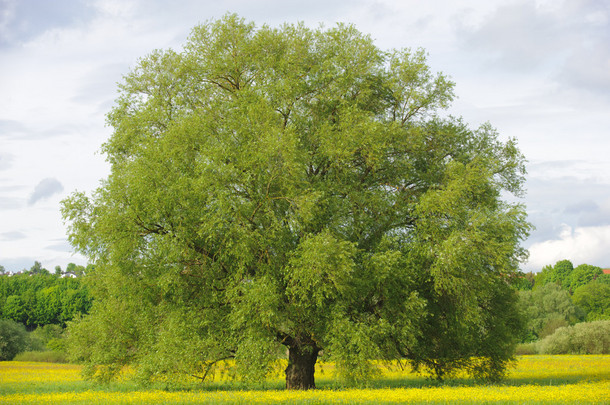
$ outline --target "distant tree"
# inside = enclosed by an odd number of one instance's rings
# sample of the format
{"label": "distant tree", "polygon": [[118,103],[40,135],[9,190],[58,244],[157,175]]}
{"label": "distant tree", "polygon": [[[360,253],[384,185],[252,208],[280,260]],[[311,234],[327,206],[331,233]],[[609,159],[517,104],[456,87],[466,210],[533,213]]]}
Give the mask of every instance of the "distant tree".
{"label": "distant tree", "polygon": [[535,279],[535,288],[539,287],[551,282],[556,284],[569,291],[571,280],[571,274],[574,269],[572,262],[568,260],[562,260],[557,262],[554,266],[547,265],[537,275]]}
{"label": "distant tree", "polygon": [[31,350],[46,350],[53,349],[53,345],[59,340],[61,340],[64,330],[61,326],[53,324],[49,324],[47,325],[41,326],[32,331],[30,335],[30,346]]}
{"label": "distant tree", "polygon": [[80,314],[85,314],[89,312],[92,304],[92,300],[87,289],[81,285],[76,288],[68,288],[64,290],[61,296],[61,310],[58,317],[59,324],[64,325]]}
{"label": "distant tree", "polygon": [[25,324],[29,330],[39,326],[49,324],[55,324],[63,326],[78,313],[85,313],[90,309],[91,301],[84,279],[61,278],[44,272],[35,274],[23,274],[0,278],[0,316]]}
{"label": "distant tree", "polygon": [[556,283],[549,283],[530,291],[520,291],[520,306],[521,310],[528,322],[527,332],[524,338],[525,341],[533,341],[553,333],[556,328],[573,324],[583,318],[584,314],[573,302],[568,291],[564,290]]}
{"label": "distant tree", "polygon": [[10,319],[25,324],[27,320],[27,316],[24,302],[19,295],[11,295],[6,298],[3,309],[2,314],[4,318]]}
{"label": "distant tree", "polygon": [[80,276],[85,274],[85,267],[81,265],[77,265],[73,263],[70,263],[67,265],[66,272],[75,274]]}
{"label": "distant tree", "polygon": [[571,282],[571,275],[574,269],[572,262],[568,260],[563,260],[556,263],[553,269],[552,275],[548,281],[556,283],[566,290],[570,288],[569,287]]}
{"label": "distant tree", "polygon": [[577,289],[582,286],[594,280],[604,273],[600,267],[585,264],[581,264],[575,268],[572,272],[570,276],[570,280],[569,289],[572,293]]}
{"label": "distant tree", "polygon": [[34,265],[30,268],[29,273],[32,274],[50,274],[48,270],[42,267],[41,263],[37,261],[35,261]]}
{"label": "distant tree", "polygon": [[519,290],[531,290],[534,286],[536,278],[536,274],[532,272],[527,272],[529,273],[524,273],[519,276],[514,282],[513,285]]}
{"label": "distant tree", "polygon": [[49,287],[36,291],[36,300],[35,317],[31,324],[42,325],[53,324],[58,323],[61,310],[61,296],[62,292],[57,284]]}
{"label": "distant tree", "polygon": [[574,303],[585,311],[587,321],[606,320],[610,320],[610,284],[603,283],[596,280],[579,287],[574,291],[573,298]]}
{"label": "distant tree", "polygon": [[545,265],[540,272],[536,273],[533,288],[538,288],[548,283],[549,280],[554,270],[552,265]]}
{"label": "distant tree", "polygon": [[608,274],[605,273],[600,275],[596,278],[597,283],[598,282],[604,284],[610,284],[610,274]]}
{"label": "distant tree", "polygon": [[55,273],[53,273],[57,276],[60,276],[62,274],[62,270],[61,266],[57,265],[59,266],[55,266]]}
{"label": "distant tree", "polygon": [[9,319],[0,319],[0,361],[12,360],[18,353],[24,350],[28,347],[28,336],[24,325]]}
{"label": "distant tree", "polygon": [[523,207],[503,201],[504,192],[522,194],[524,161],[513,140],[502,142],[489,124],[472,131],[460,119],[440,118],[437,112],[453,99],[453,84],[442,75],[431,72],[423,51],[380,51],[368,37],[349,26],[312,30],[300,24],[258,29],[233,15],[195,28],[183,52],[156,51],[141,60],[120,86],[120,95],[107,120],[115,131],[104,147],[112,172],[92,198],[78,192],[63,203],[63,215],[70,225],[70,241],[96,265],[91,275],[96,299],[90,315],[71,327],[70,335],[78,353],[91,369],[111,374],[132,363],[144,377],[181,372],[191,374],[221,358],[234,358],[237,373],[245,378],[263,378],[279,355],[287,352],[286,385],[289,389],[313,388],[315,363],[322,352],[349,378],[366,379],[374,359],[406,359],[440,378],[461,367],[480,377],[499,379],[512,355],[520,324],[516,294],[510,284],[525,253],[519,245],[529,230]]}

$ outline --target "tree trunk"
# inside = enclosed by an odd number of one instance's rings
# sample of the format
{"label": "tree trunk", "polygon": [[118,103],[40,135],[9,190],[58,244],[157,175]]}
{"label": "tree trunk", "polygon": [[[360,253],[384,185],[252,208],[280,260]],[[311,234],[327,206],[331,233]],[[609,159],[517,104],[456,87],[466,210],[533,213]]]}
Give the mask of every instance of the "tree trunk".
{"label": "tree trunk", "polygon": [[286,389],[293,390],[300,390],[315,389],[315,381],[314,379],[315,365],[319,351],[318,347],[307,345],[300,345],[297,344],[289,346],[289,352],[288,365],[285,371],[286,377]]}

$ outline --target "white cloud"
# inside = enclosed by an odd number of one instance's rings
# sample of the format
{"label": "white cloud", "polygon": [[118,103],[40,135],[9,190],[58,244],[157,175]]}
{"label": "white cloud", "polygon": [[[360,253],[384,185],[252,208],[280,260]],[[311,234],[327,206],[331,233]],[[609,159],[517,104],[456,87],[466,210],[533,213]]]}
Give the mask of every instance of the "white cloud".
{"label": "white cloud", "polygon": [[546,265],[553,264],[560,260],[567,259],[576,265],[585,263],[605,267],[610,266],[610,226],[603,226],[581,227],[573,228],[564,224],[558,239],[550,240],[534,244],[529,248],[530,254],[529,260],[525,267],[528,270],[539,271]]}

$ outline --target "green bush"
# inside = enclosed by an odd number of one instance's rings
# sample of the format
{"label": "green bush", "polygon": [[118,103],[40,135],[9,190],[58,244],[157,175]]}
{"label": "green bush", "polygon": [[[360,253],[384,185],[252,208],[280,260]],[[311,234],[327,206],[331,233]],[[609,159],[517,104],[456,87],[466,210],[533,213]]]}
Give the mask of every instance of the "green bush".
{"label": "green bush", "polygon": [[518,344],[515,350],[515,354],[518,355],[533,355],[538,354],[537,342],[531,342],[529,343],[524,343]]}
{"label": "green bush", "polygon": [[29,344],[29,338],[24,325],[9,319],[0,319],[0,361],[12,360],[15,356],[17,354],[27,348]]}
{"label": "green bush", "polygon": [[61,344],[63,333],[63,329],[60,325],[49,324],[48,325],[40,326],[30,333],[30,346],[27,350],[34,351],[57,350],[57,346]]}
{"label": "green bush", "polygon": [[545,354],[610,354],[610,320],[603,320],[592,322],[580,323],[573,326],[559,328],[551,335],[541,340],[538,345],[540,353]]}
{"label": "green bush", "polygon": [[34,362],[64,363],[68,363],[67,355],[63,352],[53,351],[46,350],[48,351],[32,351],[22,352],[16,355],[13,360],[15,361]]}

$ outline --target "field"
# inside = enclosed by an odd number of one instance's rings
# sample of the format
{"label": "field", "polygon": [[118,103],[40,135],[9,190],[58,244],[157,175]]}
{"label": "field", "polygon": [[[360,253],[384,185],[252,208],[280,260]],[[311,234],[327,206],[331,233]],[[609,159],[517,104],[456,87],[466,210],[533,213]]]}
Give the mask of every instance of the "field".
{"label": "field", "polygon": [[292,404],[356,403],[471,404],[606,404],[610,403],[610,355],[567,356],[527,356],[519,357],[517,364],[511,371],[507,380],[497,385],[479,384],[467,378],[459,378],[440,384],[395,367],[385,368],[379,378],[370,381],[367,388],[353,388],[342,386],[334,379],[332,365],[324,364],[316,373],[318,390],[305,392],[288,392],[281,389],[283,382],[279,376],[258,387],[244,386],[234,382],[218,380],[204,385],[195,385],[191,382],[171,390],[158,387],[145,390],[127,381],[119,382],[104,386],[81,380],[80,366],[44,363],[14,362],[0,362],[0,404],[199,404],[203,403],[222,404],[277,403]]}

